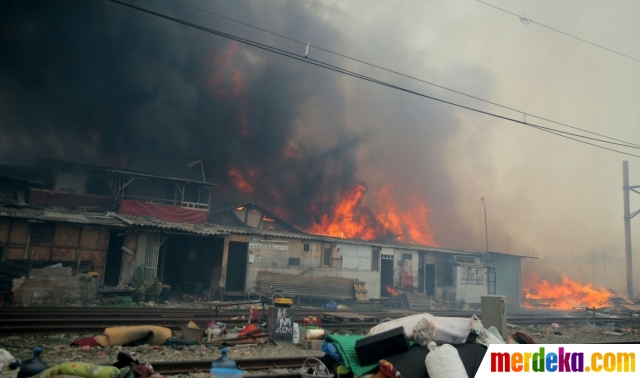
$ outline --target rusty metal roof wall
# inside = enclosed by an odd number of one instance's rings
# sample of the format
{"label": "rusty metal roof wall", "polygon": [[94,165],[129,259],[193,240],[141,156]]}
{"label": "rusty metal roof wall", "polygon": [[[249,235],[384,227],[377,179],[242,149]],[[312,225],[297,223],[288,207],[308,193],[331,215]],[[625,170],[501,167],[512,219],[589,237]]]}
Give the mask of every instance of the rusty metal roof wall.
{"label": "rusty metal roof wall", "polygon": [[126,227],[128,225],[120,220],[109,216],[105,213],[93,212],[86,212],[62,208],[51,207],[43,208],[28,206],[6,206],[0,206],[0,217],[7,217],[31,220],[70,223],[90,225],[97,225],[113,227]]}

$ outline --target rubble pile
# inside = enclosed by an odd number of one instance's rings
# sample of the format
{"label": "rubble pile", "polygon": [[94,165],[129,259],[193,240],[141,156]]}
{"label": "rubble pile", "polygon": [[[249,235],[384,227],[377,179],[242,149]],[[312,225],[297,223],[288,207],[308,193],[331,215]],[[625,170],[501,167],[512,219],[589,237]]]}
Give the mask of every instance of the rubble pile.
{"label": "rubble pile", "polygon": [[[256,310],[252,311],[246,326],[227,329],[227,325],[212,320],[206,328],[198,328],[195,323],[185,324],[181,332],[172,332],[161,327],[118,327],[105,329],[104,335],[36,335],[24,337],[12,336],[0,337],[0,347],[18,360],[25,360],[31,357],[36,346],[42,349],[42,360],[52,372],[64,371],[73,375],[94,378],[81,375],[78,366],[109,366],[125,357],[141,362],[136,368],[147,371],[148,375],[109,376],[104,378],[160,378],[146,362],[181,361],[213,361],[221,357],[221,348],[226,346],[230,360],[265,359],[280,357],[316,357],[320,363],[314,363],[315,375],[367,377],[389,378],[406,377],[474,377],[490,344],[572,344],[640,341],[640,327],[620,327],[614,323],[580,321],[580,325],[560,324],[521,326],[509,324],[502,333],[494,326],[487,327],[476,317],[439,317],[425,312],[382,322],[360,335],[345,331],[329,332],[322,328],[322,318],[314,316],[305,317],[300,324],[293,323],[289,335],[280,334],[275,342],[266,324],[277,326],[279,321],[287,325],[286,316],[293,318],[291,307],[276,307],[277,318],[264,320]],[[359,314],[340,312],[340,316],[351,317]],[[298,369],[280,369],[289,373],[297,373]],[[273,373],[270,369],[251,373]],[[112,375],[119,369],[104,370]]]}

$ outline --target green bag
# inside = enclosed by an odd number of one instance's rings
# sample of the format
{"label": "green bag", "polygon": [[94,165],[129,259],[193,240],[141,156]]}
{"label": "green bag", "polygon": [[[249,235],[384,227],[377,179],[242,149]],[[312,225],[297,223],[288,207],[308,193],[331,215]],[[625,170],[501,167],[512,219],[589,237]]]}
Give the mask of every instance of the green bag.
{"label": "green bag", "polygon": [[87,378],[120,378],[120,370],[112,366],[101,366],[93,364],[81,362],[66,362],[54,366],[38,374],[33,378],[52,378],[58,375],[70,375]]}

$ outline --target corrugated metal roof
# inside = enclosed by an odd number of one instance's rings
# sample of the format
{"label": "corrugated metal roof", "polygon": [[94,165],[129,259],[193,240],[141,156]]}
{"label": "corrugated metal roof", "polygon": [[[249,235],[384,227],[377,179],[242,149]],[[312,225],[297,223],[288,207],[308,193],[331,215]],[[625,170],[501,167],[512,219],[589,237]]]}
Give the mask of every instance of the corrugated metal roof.
{"label": "corrugated metal roof", "polygon": [[0,206],[0,217],[7,217],[34,220],[69,223],[82,224],[97,225],[115,227],[126,227],[127,224],[117,219],[108,216],[104,213],[86,212],[62,208],[43,208],[28,206],[13,206]]}
{"label": "corrugated metal roof", "polygon": [[466,255],[481,256],[483,252],[473,252],[450,249],[430,246],[400,243],[388,243],[372,241],[368,241],[353,239],[331,237],[321,236],[322,240],[338,243],[365,245],[389,248],[417,250],[458,255]]}
{"label": "corrugated metal roof", "polygon": [[[503,252],[489,251],[489,254],[495,254],[507,256],[512,257],[520,258],[524,258],[539,259],[539,257],[522,255],[507,253]],[[484,255],[488,252],[484,251],[482,252],[478,252],[482,254]]]}
{"label": "corrugated metal roof", "polygon": [[230,234],[257,235],[275,237],[301,239],[305,239],[309,240],[318,238],[308,234],[291,232],[275,231],[263,230],[251,228],[237,227],[233,227],[208,223],[197,224],[169,222],[150,217],[141,217],[129,215],[124,215],[118,214],[113,216],[132,226],[145,227],[150,227],[206,235],[226,235]]}
{"label": "corrugated metal roof", "polygon": [[5,178],[17,181],[21,181],[26,182],[30,184],[43,186],[44,184],[43,182],[37,179],[21,177],[5,174],[0,174],[0,178]]}
{"label": "corrugated metal roof", "polygon": [[313,240],[390,248],[416,250],[459,255],[467,255],[480,256],[485,252],[472,252],[429,246],[400,243],[389,243],[352,239],[340,238],[300,232],[291,232],[263,230],[246,227],[234,227],[208,223],[196,224],[163,221],[154,217],[143,217],[110,213],[90,212],[54,207],[42,208],[27,206],[0,205],[0,217],[8,217],[46,221],[97,225],[126,228],[131,226],[175,231],[202,235],[221,236],[232,234],[249,235],[306,240]]}

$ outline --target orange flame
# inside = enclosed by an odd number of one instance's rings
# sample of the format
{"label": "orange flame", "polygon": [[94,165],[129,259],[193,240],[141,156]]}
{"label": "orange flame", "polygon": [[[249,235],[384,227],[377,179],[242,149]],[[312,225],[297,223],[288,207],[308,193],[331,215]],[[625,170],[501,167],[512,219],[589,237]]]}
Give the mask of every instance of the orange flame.
{"label": "orange flame", "polygon": [[[228,173],[233,181],[236,188],[244,192],[249,193],[254,192],[254,188],[252,184],[250,184],[240,171],[235,166],[231,166]],[[249,170],[248,176],[251,177],[256,175],[256,170]]]}
{"label": "orange flame", "polygon": [[[384,186],[381,190],[373,195],[371,206],[364,208],[362,205],[367,189],[363,184],[357,184],[345,193],[331,213],[322,215],[320,222],[315,224],[307,230],[308,232],[346,238],[356,238],[368,240],[377,239],[387,236],[392,236],[398,241],[425,245],[436,246],[432,229],[428,218],[429,208],[421,201],[419,194],[408,197],[403,207],[393,196],[393,189],[391,185]],[[375,209],[375,215],[371,215],[366,209]]]}
{"label": "orange flame", "polygon": [[386,289],[387,293],[391,294],[394,297],[396,297],[400,295],[401,294],[400,291],[396,290],[391,287],[387,286]]}
{"label": "orange flame", "polygon": [[612,295],[607,289],[595,287],[591,284],[582,285],[579,283],[570,279],[564,275],[562,277],[562,283],[551,283],[545,280],[539,280],[535,272],[531,272],[523,279],[523,288],[525,292],[526,290],[524,307],[537,307],[525,299],[541,300],[548,307],[559,310],[569,310],[578,307],[601,308],[611,306],[610,299]]}
{"label": "orange flame", "polygon": [[321,218],[321,222],[312,226],[308,231],[312,233],[322,234],[346,238],[346,237],[353,238],[371,239],[375,237],[374,229],[369,226],[370,221],[363,216],[360,217],[356,216],[356,211],[362,200],[367,189],[363,184],[358,184],[350,189],[341,200],[334,209],[332,215],[324,214]]}

